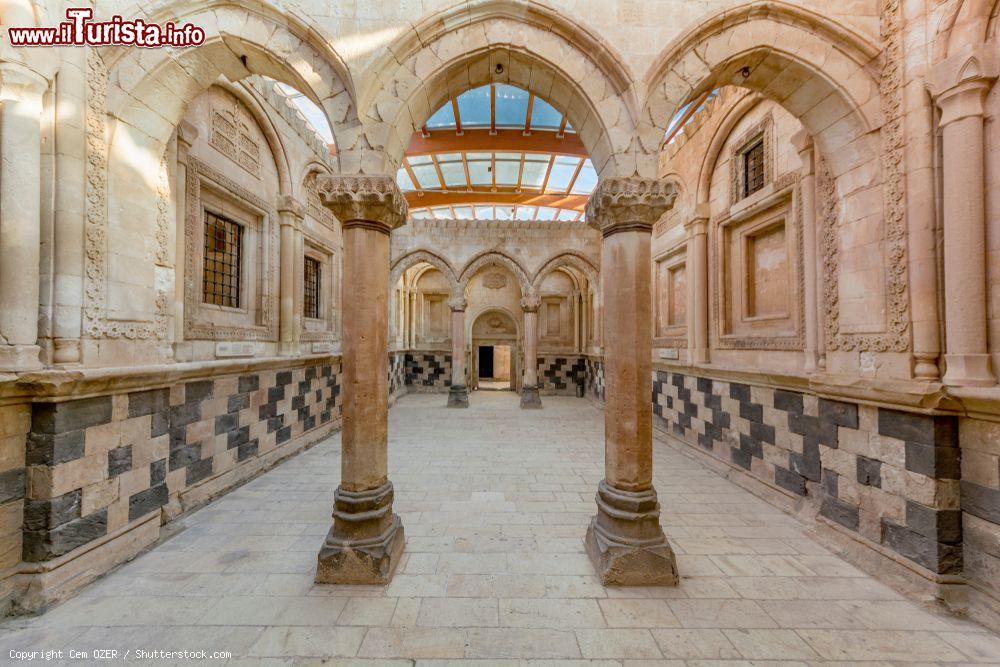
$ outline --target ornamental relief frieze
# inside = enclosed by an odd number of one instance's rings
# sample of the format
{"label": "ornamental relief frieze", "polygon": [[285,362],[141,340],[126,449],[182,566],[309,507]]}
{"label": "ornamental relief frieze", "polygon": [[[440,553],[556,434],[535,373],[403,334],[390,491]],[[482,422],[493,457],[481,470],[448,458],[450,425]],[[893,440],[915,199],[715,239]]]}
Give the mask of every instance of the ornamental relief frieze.
{"label": "ornamental relief frieze", "polygon": [[229,104],[225,105],[217,104],[213,105],[211,113],[211,129],[209,144],[254,177],[260,178],[260,145],[254,138],[252,128],[255,124],[246,110],[234,96],[226,93]]}
{"label": "ornamental relief frieze", "polygon": [[[187,159],[184,243],[185,281],[184,335],[186,339],[225,341],[235,340],[278,341],[278,323],[276,315],[278,307],[278,276],[279,248],[277,214],[274,205],[189,154]],[[203,307],[201,286],[202,280],[204,210],[201,193],[204,184],[212,186],[213,190],[247,208],[259,212],[262,218],[256,232],[260,235],[261,262],[254,283],[256,287],[255,301],[257,312],[256,323],[239,326],[220,326],[211,322],[209,313],[213,312]]]}
{"label": "ornamental relief frieze", "polygon": [[[125,321],[111,318],[107,311],[109,269],[108,170],[107,92],[108,72],[103,60],[96,50],[88,49],[86,60],[87,97],[85,106],[86,170],[85,188],[86,202],[84,229],[84,264],[83,333],[91,338],[166,339],[169,302],[166,287],[170,281],[156,280],[157,287],[152,321]],[[155,264],[157,272],[172,269],[168,244],[170,217],[170,188],[168,167],[164,156],[160,162],[156,190],[156,227],[153,231],[155,244],[150,261]]]}

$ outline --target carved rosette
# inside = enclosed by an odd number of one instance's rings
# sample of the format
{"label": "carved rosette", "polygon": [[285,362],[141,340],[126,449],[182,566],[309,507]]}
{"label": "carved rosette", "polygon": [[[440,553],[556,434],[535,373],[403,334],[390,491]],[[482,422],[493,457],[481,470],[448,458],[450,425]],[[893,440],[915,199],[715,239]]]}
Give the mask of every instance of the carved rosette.
{"label": "carved rosette", "polygon": [[672,182],[656,179],[627,178],[613,178],[602,180],[590,198],[586,208],[586,217],[589,224],[607,236],[618,231],[639,230],[651,231],[654,224],[672,207],[677,195],[676,187]]}
{"label": "carved rosette", "polygon": [[317,190],[323,204],[332,212],[345,228],[353,226],[362,226],[374,228],[387,233],[405,224],[408,216],[408,208],[405,198],[396,183],[394,178],[388,175],[322,175],[317,177]]}

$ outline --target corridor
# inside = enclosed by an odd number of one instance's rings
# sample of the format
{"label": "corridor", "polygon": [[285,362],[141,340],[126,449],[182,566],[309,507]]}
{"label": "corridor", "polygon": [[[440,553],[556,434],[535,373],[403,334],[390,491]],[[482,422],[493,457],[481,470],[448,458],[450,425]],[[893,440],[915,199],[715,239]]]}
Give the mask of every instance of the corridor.
{"label": "corridor", "polygon": [[545,396],[543,411],[520,411],[516,393],[474,392],[469,410],[445,410],[442,395],[409,394],[390,410],[389,471],[407,538],[405,554],[389,587],[313,585],[317,550],[330,525],[330,503],[340,472],[339,433],[164,529],[174,535],[41,617],[9,619],[0,627],[2,649],[140,649],[228,651],[235,661],[311,657],[361,658],[382,665],[394,660],[490,660],[490,664],[517,664],[517,659],[599,659],[603,665],[646,660],[918,661],[967,663],[1000,661],[1000,639],[976,624],[924,610],[831,554],[806,536],[801,524],[662,442],[654,442],[655,480],[663,507],[662,522],[674,548],[682,578],[679,588],[602,588],[583,549],[582,538],[594,509],[593,493],[603,473],[603,414],[584,399]]}

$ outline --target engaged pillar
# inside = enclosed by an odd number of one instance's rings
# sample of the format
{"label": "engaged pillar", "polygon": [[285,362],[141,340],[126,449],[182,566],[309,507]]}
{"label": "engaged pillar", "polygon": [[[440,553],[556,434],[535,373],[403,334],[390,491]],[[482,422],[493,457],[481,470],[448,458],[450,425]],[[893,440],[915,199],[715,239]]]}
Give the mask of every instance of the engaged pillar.
{"label": "engaged pillar", "polygon": [[804,281],[804,369],[806,373],[815,373],[819,368],[819,354],[820,348],[817,273],[816,197],[815,153],[812,137],[803,130],[792,136],[792,141],[798,153],[802,164],[800,186],[802,219],[801,229],[803,245]]}
{"label": "engaged pillar", "polygon": [[659,524],[660,507],[652,481],[652,312],[650,247],[652,226],[673,203],[676,196],[674,188],[663,181],[628,178],[602,181],[588,202],[586,216],[589,223],[603,231],[602,260],[604,316],[605,430],[605,478],[599,485],[596,498],[598,510],[586,533],[586,548],[604,585],[677,585],[678,578],[674,554]]}
{"label": "engaged pillar", "polygon": [[296,320],[296,312],[302,302],[297,298],[297,289],[298,238],[301,234],[301,225],[304,214],[304,208],[301,203],[288,196],[279,197],[278,208],[280,231],[280,264],[279,271],[280,313],[279,317],[280,349],[282,355],[295,355],[299,353],[300,332]]}
{"label": "engaged pillar", "polygon": [[984,100],[996,77],[996,54],[982,52],[954,56],[936,66],[928,83],[941,113],[942,143],[945,311],[946,369],[943,382],[948,385],[993,386],[996,382],[988,352],[986,235],[985,226],[985,181]]}
{"label": "engaged pillar", "polygon": [[466,382],[465,322],[465,311],[468,303],[464,298],[454,297],[448,301],[452,314],[452,377],[447,406],[453,408],[469,408],[468,394]]}
{"label": "engaged pillar", "polygon": [[40,368],[38,333],[40,279],[40,211],[41,128],[42,96],[48,85],[44,78],[22,66],[5,62],[0,68],[0,187],[0,331],[0,371],[20,371]]}
{"label": "engaged pillar", "polygon": [[521,303],[523,314],[524,338],[524,366],[520,405],[521,409],[540,409],[542,406],[538,390],[537,369],[537,313],[541,302],[537,296],[531,295],[522,298]]}
{"label": "engaged pillar", "polygon": [[387,476],[388,362],[388,320],[390,231],[406,223],[407,205],[392,176],[327,176],[320,179],[319,190],[325,204],[342,223],[344,244],[342,365],[343,369],[342,458],[341,482],[334,495],[334,522],[319,553],[316,583],[361,584],[388,583],[403,551],[405,539],[400,517],[392,513],[393,487]]}
{"label": "engaged pillar", "polygon": [[709,204],[702,204],[697,207],[695,217],[685,225],[687,237],[687,246],[689,273],[689,314],[687,320],[687,329],[689,364],[705,364],[709,362],[709,312],[708,291],[709,275],[707,234],[709,215]]}

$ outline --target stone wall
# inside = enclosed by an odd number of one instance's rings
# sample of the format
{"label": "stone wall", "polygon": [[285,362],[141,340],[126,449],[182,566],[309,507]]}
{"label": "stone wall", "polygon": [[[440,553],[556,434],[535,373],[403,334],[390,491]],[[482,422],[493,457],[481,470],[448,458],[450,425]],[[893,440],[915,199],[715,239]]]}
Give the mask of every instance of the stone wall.
{"label": "stone wall", "polygon": [[959,442],[961,449],[961,499],[963,548],[965,577],[974,588],[992,601],[994,625],[1000,626],[1000,478],[1000,426],[997,422],[964,418],[959,420]]}
{"label": "stone wall", "polygon": [[585,392],[588,397],[600,403],[604,402],[605,395],[603,359],[589,356],[585,358]]}
{"label": "stone wall", "polygon": [[[339,359],[328,357],[277,366],[249,365],[209,377],[165,377],[158,383],[150,376],[144,386],[80,397],[76,395],[39,397],[28,407],[19,408],[6,429],[28,426],[22,466],[2,474],[4,529],[10,538],[21,532],[22,540],[4,540],[4,545],[20,543],[20,551],[4,546],[5,561],[23,560],[26,567],[17,579],[22,588],[18,605],[27,610],[43,608],[159,539],[159,526],[225,491],[329,434],[339,424],[341,407],[341,370]],[[23,488],[23,522],[18,518],[16,493]],[[5,530],[21,523],[19,531]]]}
{"label": "stone wall", "polygon": [[579,384],[586,383],[587,366],[585,358],[578,355],[539,355],[537,359],[538,378],[539,392],[544,395],[566,395],[575,396]]}
{"label": "stone wall", "polygon": [[959,504],[960,454],[956,416],[919,414],[819,397],[809,393],[657,370],[654,379],[654,420],[660,428],[786,493],[801,497],[818,507],[819,515],[873,544],[884,547],[935,575],[959,574],[962,569],[962,534]]}
{"label": "stone wall", "polygon": [[450,352],[407,351],[405,355],[405,383],[409,391],[433,393],[444,393],[451,385],[451,374],[452,358]]}

